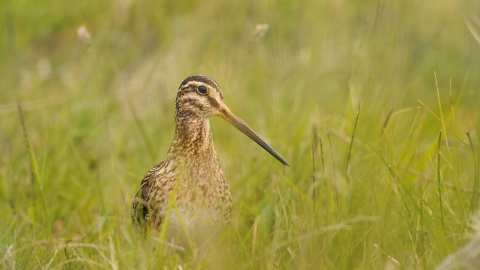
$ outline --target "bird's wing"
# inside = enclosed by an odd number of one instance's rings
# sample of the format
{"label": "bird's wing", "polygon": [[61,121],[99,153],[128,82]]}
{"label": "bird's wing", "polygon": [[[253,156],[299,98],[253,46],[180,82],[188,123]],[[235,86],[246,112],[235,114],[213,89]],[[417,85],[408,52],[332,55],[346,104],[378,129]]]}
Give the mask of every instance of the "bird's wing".
{"label": "bird's wing", "polygon": [[134,224],[138,231],[143,231],[147,228],[146,223],[149,217],[148,205],[146,200],[150,191],[150,188],[154,181],[157,173],[162,166],[164,161],[153,168],[145,174],[141,181],[140,189],[137,192],[133,200],[132,204],[132,208],[131,215],[132,223]]}

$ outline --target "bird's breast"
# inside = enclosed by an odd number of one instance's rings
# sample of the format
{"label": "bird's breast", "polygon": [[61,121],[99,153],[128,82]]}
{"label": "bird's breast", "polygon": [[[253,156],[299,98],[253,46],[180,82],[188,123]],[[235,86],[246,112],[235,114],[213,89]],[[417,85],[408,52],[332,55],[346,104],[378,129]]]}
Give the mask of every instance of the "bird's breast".
{"label": "bird's breast", "polygon": [[[175,217],[170,221],[168,226],[178,226],[180,221],[191,225],[192,229],[198,226],[206,227],[198,224],[208,224],[211,222],[222,224],[228,223],[230,220],[232,204],[230,190],[223,173],[218,164],[203,164],[203,166],[196,162],[189,161],[187,162],[176,162],[175,166],[170,165],[165,168],[174,168],[174,170],[168,170],[168,177],[161,177],[155,182],[156,186],[155,190],[150,196],[149,202],[155,227],[159,229],[169,212],[171,217]],[[174,201],[170,202],[172,198]]]}

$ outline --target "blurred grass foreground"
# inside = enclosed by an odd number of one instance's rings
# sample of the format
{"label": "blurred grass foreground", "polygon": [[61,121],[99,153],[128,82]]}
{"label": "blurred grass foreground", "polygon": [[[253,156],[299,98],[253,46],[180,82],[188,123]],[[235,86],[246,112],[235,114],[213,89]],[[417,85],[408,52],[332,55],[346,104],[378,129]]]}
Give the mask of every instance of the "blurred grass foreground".
{"label": "blurred grass foreground", "polygon": [[[432,269],[446,257],[469,243],[471,217],[478,213],[480,170],[479,144],[480,119],[480,2],[471,0],[419,1],[366,1],[344,0],[314,1],[85,1],[1,1],[0,11],[0,268],[7,269],[93,269]],[[174,100],[180,81],[192,74],[209,75],[221,84],[228,106],[290,161],[292,167],[283,167],[249,139],[219,118],[210,120],[219,160],[233,192],[233,221],[203,259],[166,248],[164,242],[139,238],[129,220],[130,204],[144,173],[164,159],[174,132]],[[23,119],[16,103],[21,102]]]}

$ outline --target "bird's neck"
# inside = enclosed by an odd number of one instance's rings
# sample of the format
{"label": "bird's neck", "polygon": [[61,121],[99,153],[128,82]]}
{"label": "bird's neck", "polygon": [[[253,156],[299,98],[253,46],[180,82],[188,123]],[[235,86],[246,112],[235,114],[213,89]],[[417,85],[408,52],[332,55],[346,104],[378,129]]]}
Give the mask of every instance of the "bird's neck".
{"label": "bird's neck", "polygon": [[188,114],[188,117],[180,117],[176,116],[176,125],[174,139],[168,153],[168,157],[180,157],[184,159],[200,159],[207,164],[211,161],[216,163],[217,161],[209,121],[207,118],[196,117]]}

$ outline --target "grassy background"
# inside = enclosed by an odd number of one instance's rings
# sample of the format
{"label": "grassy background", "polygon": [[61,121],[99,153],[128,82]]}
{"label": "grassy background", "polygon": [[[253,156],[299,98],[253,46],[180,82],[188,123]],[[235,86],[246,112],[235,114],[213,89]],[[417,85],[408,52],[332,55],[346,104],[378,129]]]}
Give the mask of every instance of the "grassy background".
{"label": "grassy background", "polygon": [[[472,33],[480,33],[480,2],[472,0],[420,1],[236,1],[91,1],[20,1],[0,1],[0,256],[0,268],[86,268],[153,269],[170,268],[269,269],[287,268],[300,269],[430,269],[468,241],[468,219],[478,208],[480,107],[480,46]],[[129,206],[144,173],[164,159],[173,136],[174,100],[179,83],[190,74],[208,74],[222,85],[228,106],[292,163],[286,168],[238,131],[216,118],[211,120],[218,156],[232,190],[234,207],[232,224],[203,262],[179,253],[164,253],[157,242],[141,242],[129,220]],[[31,151],[25,141],[16,100],[21,101]],[[77,37],[76,30],[84,24],[92,35],[88,45]],[[261,39],[255,31],[257,24],[268,24],[269,29]]]}

